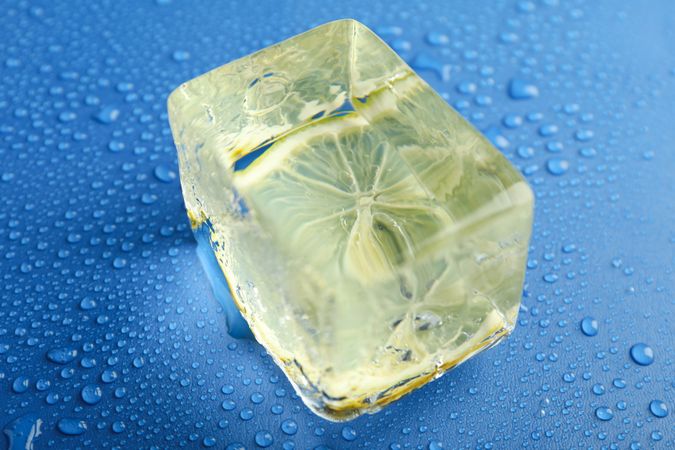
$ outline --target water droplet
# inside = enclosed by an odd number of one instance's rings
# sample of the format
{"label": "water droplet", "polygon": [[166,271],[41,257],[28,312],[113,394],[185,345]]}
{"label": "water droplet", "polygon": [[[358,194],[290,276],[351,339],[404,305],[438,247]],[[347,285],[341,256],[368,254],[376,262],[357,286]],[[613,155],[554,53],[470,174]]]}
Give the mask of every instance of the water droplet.
{"label": "water droplet", "polygon": [[508,128],[513,129],[517,128],[522,125],[523,121],[522,117],[516,114],[508,114],[503,117],[502,122],[503,125]]}
{"label": "water droplet", "polygon": [[593,393],[596,395],[602,395],[605,393],[605,389],[603,385],[601,384],[595,384],[592,389]]}
{"label": "water droplet", "polygon": [[159,180],[166,183],[169,183],[176,179],[177,176],[175,171],[171,170],[171,169],[164,165],[157,165],[154,170],[154,176]]}
{"label": "water droplet", "polygon": [[48,351],[47,358],[51,361],[58,364],[66,364],[72,361],[76,358],[78,353],[76,349],[70,348],[56,348]]}
{"label": "water droplet", "polygon": [[101,374],[101,380],[105,383],[111,383],[115,381],[118,377],[119,376],[117,372],[115,370],[108,368]]}
{"label": "water droplet", "polygon": [[539,127],[538,131],[539,135],[543,137],[547,137],[552,136],[558,133],[559,129],[557,125],[553,124],[544,124]]}
{"label": "water droplet", "polygon": [[156,202],[158,198],[156,194],[150,193],[143,193],[141,197],[141,201],[143,204],[150,205]]}
{"label": "water droplet", "polygon": [[96,121],[102,124],[110,124],[116,121],[120,114],[120,110],[113,106],[104,106],[93,116]]}
{"label": "water droplet", "polygon": [[598,333],[598,321],[591,317],[586,317],[582,319],[580,324],[581,330],[586,336],[596,336]]}
{"label": "water droplet", "polygon": [[246,447],[242,444],[238,442],[234,442],[229,444],[228,444],[225,450],[246,450]]}
{"label": "water droplet", "polygon": [[115,433],[122,433],[126,428],[126,426],[124,422],[122,421],[114,421],[112,425],[112,431]]}
{"label": "water droplet", "polygon": [[186,51],[182,50],[177,50],[172,53],[172,59],[177,62],[181,62],[186,61],[190,58],[190,53]]}
{"label": "water droplet", "polygon": [[357,435],[356,431],[351,427],[347,426],[346,426],[342,428],[341,434],[343,438],[344,439],[348,441],[352,441],[356,439]]}
{"label": "water droplet", "polygon": [[112,152],[119,152],[125,149],[125,145],[123,142],[112,140],[114,141],[110,141],[108,145],[108,149]]}
{"label": "water droplet", "polygon": [[569,163],[567,160],[559,158],[552,158],[547,161],[546,169],[550,174],[558,176],[562,175],[567,172],[569,167]]}
{"label": "water droplet", "polygon": [[579,150],[579,155],[580,155],[585,158],[593,158],[597,155],[597,151],[592,147],[584,147],[580,149]]}
{"label": "water droplet", "polygon": [[668,408],[665,402],[658,400],[652,400],[649,405],[649,409],[654,416],[660,418],[666,417],[668,414]]}
{"label": "water droplet", "polygon": [[255,442],[258,446],[262,448],[266,448],[272,445],[274,441],[271,433],[267,431],[258,431],[255,435]]}
{"label": "water droplet", "polygon": [[645,366],[652,364],[654,360],[654,354],[653,349],[646,344],[642,343],[637,343],[631,347],[630,351],[630,355],[634,362],[640,365]]}
{"label": "water droplet", "polygon": [[477,86],[475,83],[468,81],[463,81],[458,84],[456,88],[457,92],[464,94],[472,94],[476,92],[477,90]]}
{"label": "water droplet", "polygon": [[74,121],[77,117],[77,116],[74,112],[70,111],[64,111],[59,114],[58,118],[61,122],[65,123]]}
{"label": "water droplet", "polygon": [[521,158],[524,159],[529,159],[533,157],[535,153],[534,149],[532,147],[528,146],[519,146],[516,151],[517,155]]}
{"label": "water droplet", "polygon": [[80,303],[80,308],[84,310],[90,310],[96,307],[97,304],[95,300],[89,297],[85,297]]}
{"label": "water droplet", "polygon": [[575,139],[580,142],[586,142],[592,139],[595,133],[591,130],[580,130],[575,133]]}
{"label": "water droplet", "polygon": [[510,81],[508,89],[508,93],[511,98],[517,100],[522,100],[534,98],[539,95],[539,91],[538,87],[534,84],[528,81],[519,78],[515,78]]}
{"label": "water droplet", "polygon": [[620,378],[616,378],[613,380],[613,384],[616,388],[621,389],[625,388],[626,386],[626,381]]}
{"label": "water droplet", "polygon": [[14,381],[12,384],[12,390],[17,394],[26,392],[28,389],[30,385],[30,379],[24,376],[18,376]]}
{"label": "water droplet", "polygon": [[504,150],[510,146],[508,139],[503,135],[499,127],[492,126],[484,130],[484,134],[498,149]]}
{"label": "water droplet", "polygon": [[263,402],[264,401],[264,397],[261,393],[257,392],[255,393],[253,393],[250,398],[252,403],[257,404],[259,404]]}
{"label": "water droplet", "polygon": [[603,421],[607,421],[611,420],[614,416],[614,414],[611,408],[605,407],[600,407],[596,409],[595,413],[597,418]]}
{"label": "water droplet", "polygon": [[87,423],[83,420],[72,418],[62,418],[57,422],[57,427],[59,431],[66,435],[72,436],[79,435],[83,434],[87,429]]}
{"label": "water droplet", "polygon": [[134,358],[132,362],[133,367],[138,368],[140,368],[144,366],[145,364],[145,358],[141,356],[138,356]]}
{"label": "water droplet", "polygon": [[298,430],[298,426],[296,422],[295,421],[291,419],[286,419],[288,420],[284,420],[281,424],[281,429],[285,434],[290,435],[294,435],[296,434]]}
{"label": "water droplet", "polygon": [[120,269],[124,268],[127,264],[127,260],[125,258],[119,257],[117,257],[113,259],[113,264],[112,264],[115,269]]}
{"label": "water droplet", "polygon": [[234,401],[228,399],[228,400],[223,401],[222,405],[221,403],[222,408],[226,411],[230,411],[235,409],[236,406]]}
{"label": "water droplet", "polygon": [[90,385],[86,385],[82,388],[81,393],[81,397],[84,402],[88,404],[93,405],[99,403],[102,397],[102,390],[100,386],[91,384]]}
{"label": "water droplet", "polygon": [[443,46],[448,45],[450,41],[449,37],[445,34],[436,31],[432,31],[426,34],[426,42],[433,46]]}
{"label": "water droplet", "polygon": [[543,276],[543,280],[548,283],[555,283],[558,279],[559,278],[557,274],[549,273],[550,274],[546,274]]}

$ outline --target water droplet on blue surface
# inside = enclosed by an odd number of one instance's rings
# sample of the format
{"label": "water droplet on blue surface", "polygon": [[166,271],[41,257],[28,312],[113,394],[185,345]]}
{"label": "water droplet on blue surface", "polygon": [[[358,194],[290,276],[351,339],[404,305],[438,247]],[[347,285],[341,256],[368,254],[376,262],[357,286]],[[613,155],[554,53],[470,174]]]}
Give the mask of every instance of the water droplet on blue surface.
{"label": "water droplet on blue surface", "polygon": [[118,377],[119,376],[117,372],[114,370],[109,368],[104,370],[104,371],[101,375],[101,380],[105,383],[111,383],[115,381]]}
{"label": "water droplet on blue surface", "polygon": [[613,384],[616,388],[621,389],[625,388],[626,386],[626,381],[620,378],[617,378],[613,380]]}
{"label": "water droplet on blue surface", "polygon": [[246,450],[246,447],[242,444],[238,442],[233,442],[229,444],[228,444],[226,448],[226,450]]}
{"label": "water droplet on blue surface", "polygon": [[597,320],[591,317],[586,317],[581,320],[580,326],[583,333],[587,336],[596,336],[598,333],[598,324]]}
{"label": "water droplet on blue surface", "polygon": [[171,170],[171,169],[164,165],[159,165],[155,167],[154,172],[155,177],[162,182],[169,183],[176,179],[177,176],[175,171]]}
{"label": "water droplet on blue surface", "polygon": [[508,148],[510,144],[508,140],[502,133],[499,127],[494,126],[484,130],[484,135],[498,148],[502,150]]}
{"label": "water droplet on blue surface", "polygon": [[23,393],[27,391],[30,385],[30,381],[28,377],[24,376],[20,376],[16,377],[12,384],[12,390],[16,393],[18,394]]}
{"label": "water droplet on blue surface", "polygon": [[614,416],[614,414],[611,408],[605,407],[600,407],[596,409],[595,413],[597,418],[603,421],[607,421],[611,420]]}
{"label": "water droplet on blue surface", "polygon": [[273,437],[271,433],[267,431],[258,431],[255,435],[255,441],[256,445],[262,448],[266,448],[272,445],[274,441]]}
{"label": "water droplet on blue surface", "polygon": [[126,428],[126,424],[122,421],[116,421],[112,424],[111,428],[114,433],[122,433]]}
{"label": "water droplet on blue surface", "polygon": [[433,46],[443,46],[448,45],[450,41],[449,37],[445,34],[440,32],[432,31],[426,34],[426,42]]}
{"label": "water droplet on blue surface", "polygon": [[281,424],[281,429],[285,434],[290,435],[294,435],[296,434],[298,430],[298,426],[296,422],[295,421],[291,419],[286,419],[288,420],[284,420]]}
{"label": "water droplet on blue surface", "polygon": [[596,395],[602,395],[605,393],[605,389],[603,385],[601,384],[595,384],[592,389],[593,393]]}
{"label": "water droplet on blue surface", "polygon": [[84,433],[87,429],[87,424],[84,420],[73,418],[63,418],[58,421],[57,426],[59,431],[66,435],[73,436],[80,435]]}
{"label": "water droplet on blue surface", "polygon": [[88,404],[93,405],[101,401],[102,395],[102,390],[100,386],[91,384],[90,385],[86,385],[82,388],[81,393],[81,397],[84,402]]}
{"label": "water droplet on blue surface", "polygon": [[543,137],[547,137],[552,136],[558,133],[559,129],[557,125],[548,123],[547,124],[541,125],[538,130],[539,135]]}
{"label": "water droplet on blue surface", "polygon": [[229,400],[224,400],[221,405],[222,407],[225,411],[229,411],[234,410],[236,406],[234,401],[227,399]]}
{"label": "water droplet on blue surface", "polygon": [[356,439],[357,435],[356,431],[351,427],[350,426],[346,426],[342,428],[341,434],[343,438],[344,439],[348,441],[352,441]]}
{"label": "water droplet on blue surface", "polygon": [[508,114],[503,117],[502,122],[503,125],[508,128],[513,129],[517,128],[522,125],[523,121],[522,117],[520,115],[514,114]]}
{"label": "water droplet on blue surface", "polygon": [[562,175],[567,172],[569,167],[569,163],[567,160],[559,158],[552,158],[547,161],[546,166],[547,170],[550,174],[558,176]]}
{"label": "water droplet on blue surface", "polygon": [[654,353],[652,348],[646,344],[642,343],[637,343],[631,347],[630,351],[630,355],[634,362],[640,365],[645,366],[652,364],[654,360]]}
{"label": "water droplet on blue surface", "polygon": [[548,273],[550,274],[546,274],[543,276],[543,280],[548,283],[554,283],[559,279],[558,275],[553,273]]}
{"label": "water droplet on blue surface", "polygon": [[528,81],[518,78],[514,78],[509,82],[508,93],[512,99],[521,100],[536,98],[539,94],[539,88],[534,84]]}
{"label": "water droplet on blue surface", "polygon": [[595,133],[591,130],[580,130],[575,133],[575,139],[580,142],[586,142],[592,139]]}
{"label": "water droplet on blue surface", "polygon": [[114,122],[119,118],[120,114],[120,110],[113,106],[104,106],[93,116],[96,121],[102,124],[110,124]]}
{"label": "water droplet on blue surface", "polygon": [[190,53],[186,51],[182,50],[177,50],[172,53],[172,59],[177,62],[181,62],[186,61],[190,58]]}
{"label": "water droplet on blue surface", "polygon": [[649,405],[649,410],[655,417],[662,418],[666,417],[668,414],[668,408],[665,402],[661,400],[652,400]]}
{"label": "water droplet on blue surface", "polygon": [[113,261],[113,267],[116,269],[120,269],[124,268],[127,264],[127,260],[125,258],[121,257],[115,257]]}
{"label": "water droplet on blue surface", "polygon": [[47,358],[51,361],[58,364],[66,364],[72,361],[76,358],[78,353],[76,349],[64,347],[65,348],[58,348],[52,349],[47,352]]}
{"label": "water droplet on blue surface", "polygon": [[123,142],[112,140],[114,141],[110,141],[108,145],[108,149],[112,152],[119,152],[125,149],[125,145]]}
{"label": "water droplet on blue surface", "polygon": [[64,111],[59,114],[58,118],[61,122],[65,123],[74,121],[77,117],[77,116],[74,112],[70,111]]}
{"label": "water droplet on blue surface", "polygon": [[528,146],[519,146],[516,151],[517,155],[521,158],[524,159],[529,159],[533,157],[535,153],[534,149],[532,147]]}
{"label": "water droplet on blue surface", "polygon": [[90,310],[96,307],[97,304],[95,300],[91,298],[87,297],[85,297],[80,303],[80,308],[84,310]]}

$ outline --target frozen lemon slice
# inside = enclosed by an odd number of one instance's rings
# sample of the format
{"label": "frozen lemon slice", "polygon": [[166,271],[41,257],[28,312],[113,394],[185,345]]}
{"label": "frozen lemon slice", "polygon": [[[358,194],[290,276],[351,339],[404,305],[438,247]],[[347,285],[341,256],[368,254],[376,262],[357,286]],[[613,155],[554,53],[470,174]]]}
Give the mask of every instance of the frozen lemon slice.
{"label": "frozen lemon slice", "polygon": [[174,92],[169,101],[170,120],[179,155],[182,188],[193,226],[209,229],[209,241],[236,304],[257,339],[282,368],[305,403],[315,412],[332,420],[344,420],[375,411],[495,343],[513,328],[519,306],[533,212],[533,195],[518,171],[372,32],[357,22],[346,20],[327,24],[224,66],[188,82]]}
{"label": "frozen lemon slice", "polygon": [[243,171],[235,173],[234,183],[272,233],[282,240],[291,254],[301,254],[308,264],[347,274],[365,283],[380,282],[393,276],[393,268],[414,257],[423,242],[453,222],[448,214],[432,197],[397,151],[378,135],[376,126],[355,115],[351,117],[329,117],[273,144],[261,157]]}

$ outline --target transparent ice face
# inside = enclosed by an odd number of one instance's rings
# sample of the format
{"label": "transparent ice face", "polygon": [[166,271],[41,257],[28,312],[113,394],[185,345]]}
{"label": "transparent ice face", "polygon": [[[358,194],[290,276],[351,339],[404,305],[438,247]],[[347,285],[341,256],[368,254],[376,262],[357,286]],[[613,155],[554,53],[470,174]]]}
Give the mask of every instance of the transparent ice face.
{"label": "transparent ice face", "polygon": [[284,371],[308,406],[318,414],[332,420],[346,420],[376,410],[491,345],[513,329],[519,305],[534,203],[531,190],[509,162],[365,26],[351,20],[332,22],[214,70],[179,87],[169,98],[170,121],[178,151],[185,203],[194,228],[210,238],[210,243],[236,304],[257,338]]}

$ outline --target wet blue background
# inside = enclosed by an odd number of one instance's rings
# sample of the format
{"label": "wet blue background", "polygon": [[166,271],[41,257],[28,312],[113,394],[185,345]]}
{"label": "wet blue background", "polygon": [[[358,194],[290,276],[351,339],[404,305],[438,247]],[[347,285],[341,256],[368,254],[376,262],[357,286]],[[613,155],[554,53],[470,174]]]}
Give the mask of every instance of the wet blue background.
{"label": "wet blue background", "polygon": [[[0,424],[19,446],[32,434],[34,448],[163,448],[174,447],[257,448],[536,448],[673,447],[675,443],[675,376],[674,355],[675,265],[675,3],[668,1],[575,1],[551,0],[475,2],[348,1],[315,3],[118,0],[114,1],[0,2],[0,415]],[[339,425],[311,415],[259,345],[227,337],[224,316],[208,286],[184,212],[165,106],[166,95],[181,82],[228,61],[329,20],[353,16],[376,30],[464,115],[487,134],[526,175],[537,195],[536,218],[522,308],[517,328],[511,338],[377,414]],[[630,347],[642,341],[653,349],[654,363],[643,367],[630,358]],[[598,334],[587,337],[579,325],[584,317],[596,318]],[[661,419],[649,410],[652,400],[663,400],[670,413]]]}

